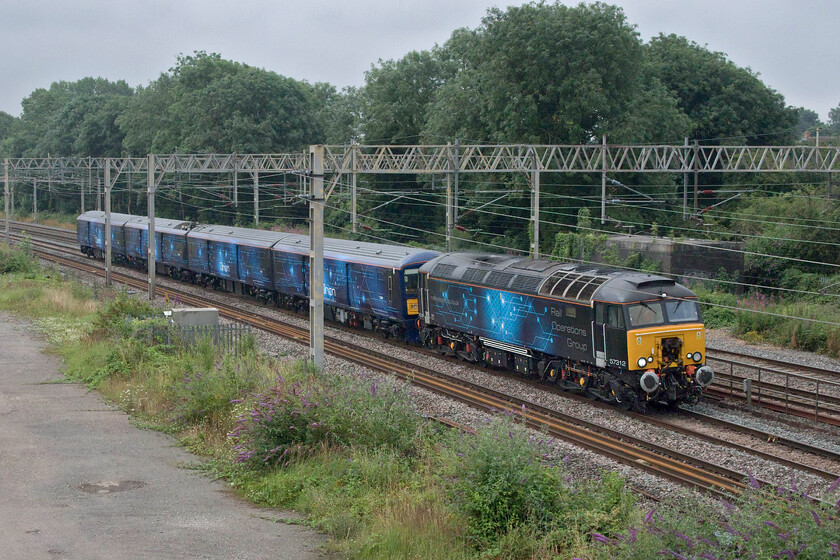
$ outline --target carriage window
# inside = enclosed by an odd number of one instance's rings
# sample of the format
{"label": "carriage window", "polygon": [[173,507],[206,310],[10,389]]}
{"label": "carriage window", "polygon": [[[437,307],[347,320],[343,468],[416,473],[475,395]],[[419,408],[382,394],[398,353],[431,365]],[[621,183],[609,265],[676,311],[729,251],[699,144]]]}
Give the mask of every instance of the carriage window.
{"label": "carriage window", "polygon": [[418,269],[410,269],[404,271],[405,287],[406,293],[416,293],[418,288]]}
{"label": "carriage window", "polygon": [[654,302],[650,303],[642,303],[629,306],[628,311],[631,325],[637,327],[662,323],[664,322],[663,308],[660,302]]}
{"label": "carriage window", "polygon": [[680,301],[666,301],[665,306],[669,321],[670,322],[699,321],[699,314],[696,302],[678,300]]}

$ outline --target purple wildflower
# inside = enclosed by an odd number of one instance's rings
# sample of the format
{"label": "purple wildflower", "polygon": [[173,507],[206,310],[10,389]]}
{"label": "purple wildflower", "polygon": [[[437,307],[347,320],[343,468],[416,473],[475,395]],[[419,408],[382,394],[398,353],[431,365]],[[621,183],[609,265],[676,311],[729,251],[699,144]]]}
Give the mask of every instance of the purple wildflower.
{"label": "purple wildflower", "polygon": [[570,460],[570,455],[567,455],[562,459],[563,463],[568,464]]}
{"label": "purple wildflower", "polygon": [[832,548],[831,556],[835,557],[840,556],[840,548],[837,543],[833,542],[828,543]]}
{"label": "purple wildflower", "polygon": [[652,522],[654,513],[655,513],[655,509],[651,509],[647,514],[645,517],[645,523],[648,524]]}
{"label": "purple wildflower", "polygon": [[840,485],[840,477],[839,477],[827,488],[827,492],[832,492],[837,489]]}
{"label": "purple wildflower", "polygon": [[611,540],[605,536],[601,534],[596,532],[592,532],[591,534],[594,540],[604,544],[611,544]]}
{"label": "purple wildflower", "polygon": [[810,510],[810,512],[817,526],[822,526],[822,523],[819,516],[818,515],[814,510]]}
{"label": "purple wildflower", "polygon": [[765,525],[770,526],[778,530],[781,530],[781,528],[777,525],[774,523],[770,521],[763,521],[762,523]]}

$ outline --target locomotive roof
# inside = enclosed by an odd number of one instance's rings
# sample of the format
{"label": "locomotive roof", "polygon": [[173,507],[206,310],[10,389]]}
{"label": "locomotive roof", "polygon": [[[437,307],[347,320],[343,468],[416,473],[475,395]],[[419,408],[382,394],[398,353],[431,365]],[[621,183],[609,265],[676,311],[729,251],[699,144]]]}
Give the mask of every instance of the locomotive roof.
{"label": "locomotive roof", "polygon": [[231,243],[236,243],[264,248],[270,248],[279,241],[290,234],[264,230],[218,225],[201,225],[191,229],[189,237]]}
{"label": "locomotive roof", "polygon": [[604,265],[573,263],[523,257],[477,253],[446,253],[427,263],[420,270],[433,277],[557,299],[589,303],[594,300],[625,303],[662,297],[663,292],[670,297],[695,297],[691,291],[671,279],[656,275],[632,272]]}
{"label": "locomotive roof", "polygon": [[[395,268],[401,268],[413,264],[425,262],[437,256],[438,252],[409,247],[330,238],[324,238],[324,253],[327,258],[364,263],[365,264]],[[276,250],[291,250],[308,253],[310,249],[310,241],[309,236],[297,234],[290,234],[275,245]]]}

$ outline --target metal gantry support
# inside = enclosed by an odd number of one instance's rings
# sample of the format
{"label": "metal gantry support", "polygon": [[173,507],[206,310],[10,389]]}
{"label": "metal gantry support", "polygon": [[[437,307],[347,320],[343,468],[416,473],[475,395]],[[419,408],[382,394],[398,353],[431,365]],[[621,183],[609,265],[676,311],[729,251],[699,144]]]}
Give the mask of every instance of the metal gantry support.
{"label": "metal gantry support", "polygon": [[540,173],[536,163],[536,154],[534,154],[534,166],[531,172],[530,183],[531,181],[531,217],[533,229],[532,254],[532,258],[538,259],[540,252]]}
{"label": "metal gantry support", "polygon": [[155,155],[151,153],[148,157],[147,179],[148,219],[148,256],[147,263],[149,288],[148,293],[149,300],[155,300],[156,266],[155,229],[155,192],[157,184],[155,169]]}
{"label": "metal gantry support", "polygon": [[452,179],[453,173],[451,171],[446,174],[446,224],[445,228],[446,249],[448,251],[452,251],[452,237],[454,226],[453,196]]}
{"label": "metal gantry support", "polygon": [[324,146],[320,145],[310,146],[311,192],[309,198],[310,222],[310,357],[315,367],[321,371],[324,366],[324,263],[324,207],[326,200],[324,193]]}
{"label": "metal gantry support", "polygon": [[4,195],[5,217],[5,225],[4,227],[6,243],[10,245],[9,219],[10,217],[10,210],[9,206],[10,202],[9,175],[9,161],[7,157],[4,161]]}
{"label": "metal gantry support", "polygon": [[601,157],[602,165],[601,180],[602,178],[601,195],[601,218],[600,222],[603,226],[606,222],[606,185],[607,163],[607,152],[606,135],[603,135],[602,140]]}
{"label": "metal gantry support", "polygon": [[33,223],[37,223],[37,179],[33,179]]}
{"label": "metal gantry support", "polygon": [[351,178],[351,216],[352,232],[357,233],[357,180],[356,161],[358,149],[358,145],[354,141],[351,156],[351,167],[352,171]]}
{"label": "metal gantry support", "polygon": [[105,272],[106,270],[105,283],[109,287],[112,283],[111,277],[112,255],[111,203],[111,165],[110,158],[106,158],[105,163],[104,175],[105,185]]}
{"label": "metal gantry support", "polygon": [[254,217],[254,222],[257,227],[259,224],[259,172],[255,171],[253,174],[253,183]]}

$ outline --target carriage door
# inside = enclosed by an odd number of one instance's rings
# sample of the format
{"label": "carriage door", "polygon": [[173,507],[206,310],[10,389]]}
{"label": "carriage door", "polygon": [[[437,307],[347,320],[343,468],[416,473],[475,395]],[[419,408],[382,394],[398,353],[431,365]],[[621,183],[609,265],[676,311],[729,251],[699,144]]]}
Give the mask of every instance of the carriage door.
{"label": "carriage door", "polygon": [[619,305],[596,303],[595,321],[593,327],[593,334],[595,346],[595,357],[597,367],[603,367],[610,366],[627,368],[626,343],[626,337],[623,310]]}

